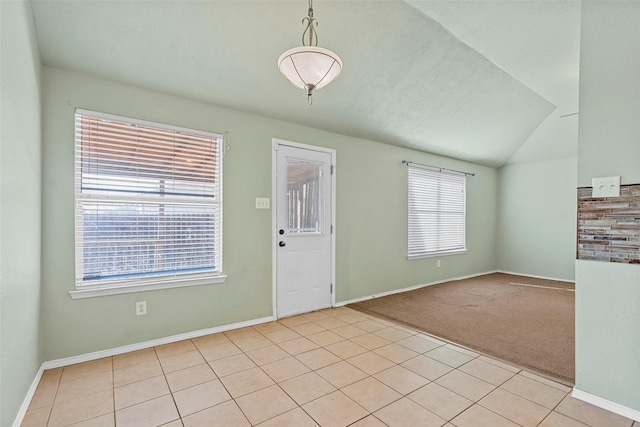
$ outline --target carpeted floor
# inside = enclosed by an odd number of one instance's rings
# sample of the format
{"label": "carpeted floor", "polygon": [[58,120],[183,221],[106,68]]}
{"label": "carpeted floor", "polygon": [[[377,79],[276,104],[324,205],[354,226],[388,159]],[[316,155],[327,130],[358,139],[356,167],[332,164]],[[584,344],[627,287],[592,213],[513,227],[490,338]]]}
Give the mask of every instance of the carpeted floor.
{"label": "carpeted floor", "polygon": [[514,364],[573,384],[575,376],[574,355],[574,341],[575,295],[573,283],[562,282],[498,273],[429,286],[416,290],[351,304],[351,308],[395,320],[431,334]]}

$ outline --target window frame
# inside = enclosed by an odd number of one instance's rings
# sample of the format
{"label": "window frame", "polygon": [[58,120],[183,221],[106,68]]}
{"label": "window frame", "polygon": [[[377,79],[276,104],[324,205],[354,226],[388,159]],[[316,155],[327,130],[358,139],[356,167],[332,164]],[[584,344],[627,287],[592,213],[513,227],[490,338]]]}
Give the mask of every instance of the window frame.
{"label": "window frame", "polygon": [[[407,181],[407,214],[407,234],[408,238],[407,245],[407,259],[412,260],[462,254],[468,252],[466,234],[466,209],[467,175],[466,173],[412,163],[407,163],[408,172]],[[428,175],[433,178],[439,178],[438,185],[439,186],[446,182],[444,178],[451,180],[451,177],[460,178],[462,186],[462,211],[455,211],[455,214],[462,214],[462,220],[463,226],[461,231],[462,237],[462,246],[454,248],[427,250],[426,245],[422,246],[422,250],[412,249],[412,241],[420,238],[412,233],[412,224],[415,220],[416,214],[412,208],[412,172],[420,171]],[[440,215],[445,211],[439,200],[435,215]],[[442,238],[439,236],[437,244],[439,247],[442,243]],[[413,198],[419,195],[413,194]],[[460,203],[457,199],[455,202]]]}
{"label": "window frame", "polygon": [[[197,130],[159,123],[76,108],[74,116],[74,182],[74,277],[75,289],[69,292],[71,297],[75,299],[108,295],[220,283],[224,282],[227,277],[223,272],[223,156],[224,138],[222,134]],[[83,201],[109,202],[114,203],[115,197],[107,195],[92,195],[82,192],[82,169],[81,152],[82,138],[78,133],[77,123],[81,116],[121,122],[128,124],[154,128],[166,131],[202,136],[216,140],[216,153],[218,157],[215,162],[217,170],[218,189],[215,200],[207,200],[204,196],[191,199],[175,196],[168,200],[157,195],[155,198],[173,206],[180,202],[192,200],[195,205],[218,205],[218,219],[215,229],[219,237],[215,248],[219,267],[212,271],[198,272],[189,272],[171,271],[143,276],[97,280],[89,282],[78,275],[84,270],[81,264],[83,247],[83,232],[82,219],[78,212],[82,210]],[[116,198],[126,203],[135,203],[136,196]],[[144,198],[145,202],[153,201],[154,197]]]}

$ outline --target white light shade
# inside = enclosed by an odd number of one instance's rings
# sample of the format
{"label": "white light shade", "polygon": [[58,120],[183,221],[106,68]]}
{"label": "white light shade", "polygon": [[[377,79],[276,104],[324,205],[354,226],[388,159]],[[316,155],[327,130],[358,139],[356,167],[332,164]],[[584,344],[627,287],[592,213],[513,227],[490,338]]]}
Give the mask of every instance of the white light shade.
{"label": "white light shade", "polygon": [[302,89],[308,89],[309,86],[316,89],[320,89],[325,86],[338,77],[342,68],[342,62],[338,55],[328,49],[312,46],[302,46],[287,50],[278,58],[278,67],[281,73],[295,86]]}

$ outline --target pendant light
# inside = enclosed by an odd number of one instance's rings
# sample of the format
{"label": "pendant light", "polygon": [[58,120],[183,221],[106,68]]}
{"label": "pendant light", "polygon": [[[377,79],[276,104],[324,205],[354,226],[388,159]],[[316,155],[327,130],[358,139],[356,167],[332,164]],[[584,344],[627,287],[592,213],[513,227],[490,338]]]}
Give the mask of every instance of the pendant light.
{"label": "pendant light", "polygon": [[[319,90],[338,77],[342,69],[342,62],[339,56],[330,50],[318,47],[318,37],[315,28],[318,24],[313,15],[313,9],[312,0],[309,0],[308,16],[303,18],[302,22],[306,27],[302,36],[302,46],[287,50],[278,58],[278,67],[281,73],[295,86],[307,91],[308,103],[312,104],[313,89]],[[308,45],[305,41],[308,36]]]}

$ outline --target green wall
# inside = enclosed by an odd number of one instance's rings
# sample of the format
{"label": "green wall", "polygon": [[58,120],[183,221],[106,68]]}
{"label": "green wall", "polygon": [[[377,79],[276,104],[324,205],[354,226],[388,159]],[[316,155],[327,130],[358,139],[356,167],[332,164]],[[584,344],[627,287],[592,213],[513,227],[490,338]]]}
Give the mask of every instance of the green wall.
{"label": "green wall", "polygon": [[574,280],[576,243],[576,202],[577,158],[567,158],[505,166],[499,169],[498,212],[498,245],[497,264],[499,270],[537,276],[566,280]]}
{"label": "green wall", "polygon": [[[43,300],[43,344],[45,361],[177,334],[272,315],[272,293],[271,210],[255,210],[255,197],[271,197],[271,163],[272,137],[337,149],[336,300],[342,301],[448,278],[495,270],[496,233],[497,170],[490,168],[361,139],[344,136],[214,106],[187,99],[115,83],[84,75],[44,66],[43,71]],[[223,284],[201,286],[74,300],[67,293],[74,288],[73,177],[73,116],[75,107],[215,132],[229,132],[230,149],[224,159],[224,271],[229,277]],[[407,261],[407,200],[406,167],[400,163],[403,159],[473,172],[476,176],[468,180],[467,212],[468,254],[442,258],[442,267],[436,268],[436,259]],[[149,315],[136,317],[134,311],[135,301],[147,300]],[[299,107],[314,112],[304,102]]]}
{"label": "green wall", "polygon": [[[588,1],[582,3],[578,186],[591,186],[592,177],[621,176],[623,184],[640,183],[640,2],[633,1],[611,2]],[[640,411],[640,266],[612,264],[600,262],[579,260],[576,264],[576,388],[583,391]]]}
{"label": "green wall", "polygon": [[0,155],[0,408],[0,426],[9,426],[14,420],[41,363],[40,326],[40,236],[41,212],[40,193],[41,189],[40,76],[40,61],[31,8],[27,1],[0,1],[1,56]]}

